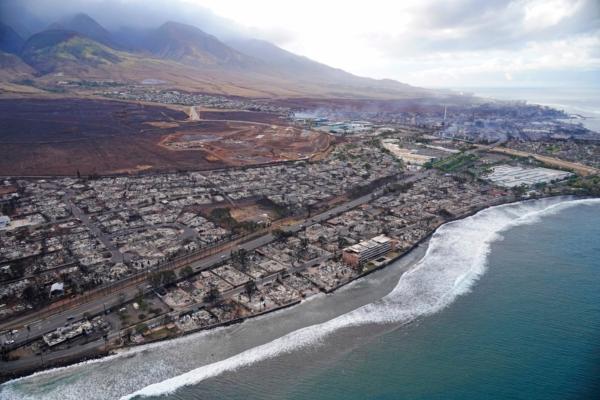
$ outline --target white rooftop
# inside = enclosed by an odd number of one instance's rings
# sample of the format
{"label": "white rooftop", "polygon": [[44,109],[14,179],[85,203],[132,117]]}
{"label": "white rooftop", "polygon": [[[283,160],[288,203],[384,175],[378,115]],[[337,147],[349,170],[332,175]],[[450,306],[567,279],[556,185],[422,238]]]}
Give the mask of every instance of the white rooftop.
{"label": "white rooftop", "polygon": [[391,239],[384,235],[379,235],[368,240],[362,241],[346,248],[345,251],[349,251],[357,253],[360,253],[372,248],[376,247],[391,241]]}
{"label": "white rooftop", "polygon": [[535,168],[524,168],[519,166],[503,165],[492,167],[492,171],[486,178],[498,185],[506,187],[515,187],[523,185],[529,186],[539,183],[548,183],[557,180],[564,180],[573,174],[565,171],[537,167]]}
{"label": "white rooftop", "polygon": [[55,291],[64,291],[64,284],[61,282],[56,282],[51,285],[50,293],[51,291],[51,293]]}

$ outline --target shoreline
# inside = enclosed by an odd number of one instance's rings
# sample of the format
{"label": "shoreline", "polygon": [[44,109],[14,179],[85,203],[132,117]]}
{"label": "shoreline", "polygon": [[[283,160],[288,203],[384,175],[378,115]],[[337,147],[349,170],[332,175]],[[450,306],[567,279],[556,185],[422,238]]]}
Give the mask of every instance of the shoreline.
{"label": "shoreline", "polygon": [[[247,320],[263,317],[276,312],[291,308],[315,297],[317,293],[300,300],[295,300],[289,303],[251,315],[220,323],[202,327],[172,336],[152,340],[139,344],[123,346],[108,350],[100,342],[97,347],[85,350],[83,354],[68,356],[46,363],[41,367],[25,367],[6,373],[0,371],[0,385],[15,379],[22,378],[54,369],[67,367],[92,360],[98,360],[115,355],[123,355],[134,349],[138,349],[143,346],[179,339],[198,333],[240,324]],[[528,199],[503,201],[474,208],[464,213],[451,218],[436,226],[410,247],[384,263],[366,271],[328,291],[318,292],[327,295],[333,294],[352,283],[356,282],[367,276],[384,269],[393,263],[399,262],[414,254],[416,250],[426,244],[423,253],[402,267],[398,279],[415,265],[426,253],[431,237],[441,226],[467,218],[483,210],[499,206],[541,200],[549,198],[562,198],[575,200],[579,199],[594,198],[593,196],[575,196],[555,195]]]}
{"label": "shoreline", "polygon": [[408,261],[401,269],[398,279],[415,265],[425,254],[427,246],[431,236],[439,226],[407,250],[387,262],[372,269],[348,281],[343,283],[328,291],[322,291],[300,300],[295,301],[251,315],[220,323],[195,329],[175,336],[156,339],[138,344],[124,346],[108,350],[101,349],[103,345],[99,344],[97,350],[91,349],[86,351],[84,355],[78,355],[64,358],[46,363],[43,368],[25,368],[8,373],[0,372],[0,385],[10,381],[55,369],[66,368],[71,366],[112,356],[125,355],[129,352],[149,345],[181,339],[200,333],[242,324],[243,322],[269,316],[269,315],[289,309],[311,300],[320,295],[328,296],[333,295],[351,285],[360,281],[367,276],[383,270],[391,264],[410,258],[418,249],[422,247],[422,254],[417,255],[416,259]]}

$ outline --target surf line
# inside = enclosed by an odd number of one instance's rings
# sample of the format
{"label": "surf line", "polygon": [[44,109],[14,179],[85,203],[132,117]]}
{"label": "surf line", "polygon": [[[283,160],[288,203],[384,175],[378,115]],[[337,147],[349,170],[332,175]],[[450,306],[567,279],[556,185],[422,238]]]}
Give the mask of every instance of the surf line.
{"label": "surf line", "polygon": [[491,244],[501,238],[500,233],[512,227],[535,223],[543,216],[553,214],[567,208],[583,204],[600,204],[600,199],[561,200],[543,199],[490,207],[462,220],[450,222],[440,227],[432,237],[425,255],[415,266],[401,276],[397,285],[390,293],[379,300],[322,323],[301,328],[265,344],[249,349],[223,360],[197,368],[185,373],[145,387],[120,399],[124,400],[168,394],[182,387],[195,384],[212,377],[307,347],[319,346],[324,339],[340,329],[372,323],[407,323],[418,317],[429,315],[440,311],[452,303],[458,296],[468,293],[479,278],[485,272]]}

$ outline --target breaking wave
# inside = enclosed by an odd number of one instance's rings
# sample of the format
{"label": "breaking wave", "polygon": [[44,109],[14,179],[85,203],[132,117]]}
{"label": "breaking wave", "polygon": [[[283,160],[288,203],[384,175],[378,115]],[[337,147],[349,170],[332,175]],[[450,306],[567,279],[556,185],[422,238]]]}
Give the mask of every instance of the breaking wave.
{"label": "breaking wave", "polygon": [[448,306],[459,296],[469,292],[473,285],[486,269],[486,260],[492,243],[502,239],[501,232],[515,226],[534,223],[542,216],[553,214],[569,207],[586,204],[600,204],[600,199],[575,200],[562,198],[556,199],[529,201],[489,208],[465,219],[445,224],[433,234],[425,256],[410,270],[402,275],[396,287],[387,295],[378,301],[366,305],[323,323],[302,328],[263,345],[252,348],[226,359],[194,369],[188,372],[145,387],[122,398],[123,400],[138,397],[168,394],[184,386],[195,384],[209,378],[306,347],[318,346],[323,340],[338,330],[360,325],[389,323],[400,324],[411,322],[417,318],[438,312]]}

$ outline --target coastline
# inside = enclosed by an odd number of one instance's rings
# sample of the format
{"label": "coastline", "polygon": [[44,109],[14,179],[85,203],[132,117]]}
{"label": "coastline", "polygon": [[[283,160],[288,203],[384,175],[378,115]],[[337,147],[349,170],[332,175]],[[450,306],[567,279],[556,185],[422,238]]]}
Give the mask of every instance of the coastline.
{"label": "coastline", "polygon": [[[425,255],[416,265],[400,277],[391,291],[374,301],[320,323],[307,323],[295,330],[255,346],[243,349],[226,357],[189,369],[195,362],[187,363],[186,368],[174,374],[167,370],[166,377],[157,382],[140,382],[141,389],[123,395],[119,391],[115,397],[125,400],[137,398],[163,396],[175,393],[185,387],[204,387],[202,383],[224,375],[219,381],[230,381],[233,373],[237,374],[240,369],[248,369],[248,374],[254,374],[255,365],[279,365],[279,360],[304,358],[311,354],[316,355],[327,349],[339,349],[340,341],[350,340],[350,347],[359,346],[371,337],[376,330],[394,330],[442,311],[461,297],[469,293],[488,269],[488,259],[493,243],[503,239],[503,232],[519,226],[539,224],[542,218],[559,213],[568,208],[589,204],[598,205],[598,198],[578,199],[569,195],[558,198],[519,202],[488,208],[466,219],[443,225],[432,237]],[[174,348],[165,348],[163,353],[170,355]],[[254,324],[254,330],[262,331],[264,327]],[[243,341],[244,337],[236,334],[238,340]],[[144,361],[157,357],[149,355]]]}
{"label": "coastline", "polygon": [[[280,357],[297,357],[308,351],[320,354],[322,345],[335,349],[337,341],[356,337],[351,348],[369,338],[376,331],[394,329],[442,310],[451,304],[459,297],[469,292],[487,269],[487,259],[491,244],[502,238],[501,232],[514,226],[536,224],[541,216],[559,213],[564,209],[584,204],[599,204],[597,199],[590,201],[572,196],[564,196],[557,201],[553,199],[519,202],[513,205],[494,207],[464,221],[446,224],[435,233],[428,244],[425,256],[400,270],[403,265],[395,264],[366,279],[361,279],[341,290],[334,296],[317,295],[288,310],[255,318],[233,327],[216,329],[163,342],[131,348],[120,354],[67,367],[44,371],[6,383],[0,387],[1,399],[64,399],[65,389],[70,395],[66,398],[79,398],[95,388],[95,395],[89,398],[133,398],[138,395],[153,396],[171,393],[183,386],[195,385],[206,379]],[[116,376],[120,377],[108,391],[103,382]],[[128,374],[143,367],[147,374]]]}
{"label": "coastline", "polygon": [[[176,340],[201,332],[207,332],[234,325],[238,325],[247,320],[254,320],[298,305],[312,299],[317,295],[312,295],[301,300],[297,300],[259,313],[212,325],[199,328],[173,336],[152,340],[139,344],[120,347],[106,351],[101,347],[88,350],[83,355],[79,354],[75,356],[69,357],[46,363],[43,368],[36,367],[30,368],[24,368],[7,373],[1,372],[1,383],[47,371],[71,366],[116,355],[126,355],[132,350],[140,349],[147,345]],[[323,293],[327,295],[334,294],[352,283],[359,282],[365,277],[386,268],[391,264],[400,262],[404,259],[415,258],[402,267],[398,279],[418,263],[427,250],[432,235],[441,227],[451,222],[462,220],[486,209],[503,205],[532,202],[549,198],[564,198],[570,200],[590,198],[589,196],[548,196],[522,200],[501,201],[473,208],[466,212],[449,219],[431,229],[427,234],[403,252],[388,260],[384,263],[365,272],[337,286],[331,290]],[[416,254],[418,249],[422,249],[421,254]]]}
{"label": "coastline", "polygon": [[[499,233],[499,238],[491,244],[484,273],[472,285],[468,294],[457,297],[450,306],[435,314],[420,317],[410,323],[371,324],[341,329],[319,343],[214,376],[166,393],[177,382],[165,382],[161,385],[165,394],[147,399],[192,400],[208,392],[213,400],[243,399],[254,400],[300,400],[310,398],[315,400],[397,398],[415,399],[444,398],[477,400],[483,397],[498,400],[521,397],[524,392],[532,400],[559,400],[567,398],[596,398],[591,394],[599,392],[597,376],[597,329],[600,318],[598,285],[600,274],[597,264],[600,249],[595,244],[600,236],[600,202],[587,200],[559,205],[533,218],[523,217],[524,221]],[[503,207],[489,213],[498,216],[517,213],[524,216],[532,208],[545,208],[555,202],[545,200],[537,205]],[[254,385],[258,377],[264,379],[260,385]],[[436,240],[434,235],[431,246],[433,251]],[[470,225],[459,221],[456,225]]]}
{"label": "coastline", "polygon": [[130,352],[163,342],[175,341],[195,334],[214,331],[218,329],[241,324],[246,321],[259,319],[280,312],[284,312],[289,309],[311,300],[320,295],[331,296],[353,284],[359,282],[365,277],[381,271],[393,263],[400,262],[404,259],[415,257],[400,268],[402,272],[398,275],[398,279],[418,262],[425,254],[430,237],[435,232],[435,228],[433,231],[402,253],[385,263],[345,282],[326,292],[320,292],[311,296],[269,309],[259,313],[212,325],[198,328],[175,336],[156,339],[138,344],[119,347],[108,351],[101,349],[87,351],[86,354],[69,357],[45,364],[44,368],[25,368],[9,372],[0,371],[0,385],[10,381],[21,379],[32,375],[92,361],[98,361],[111,356],[126,355]]}

